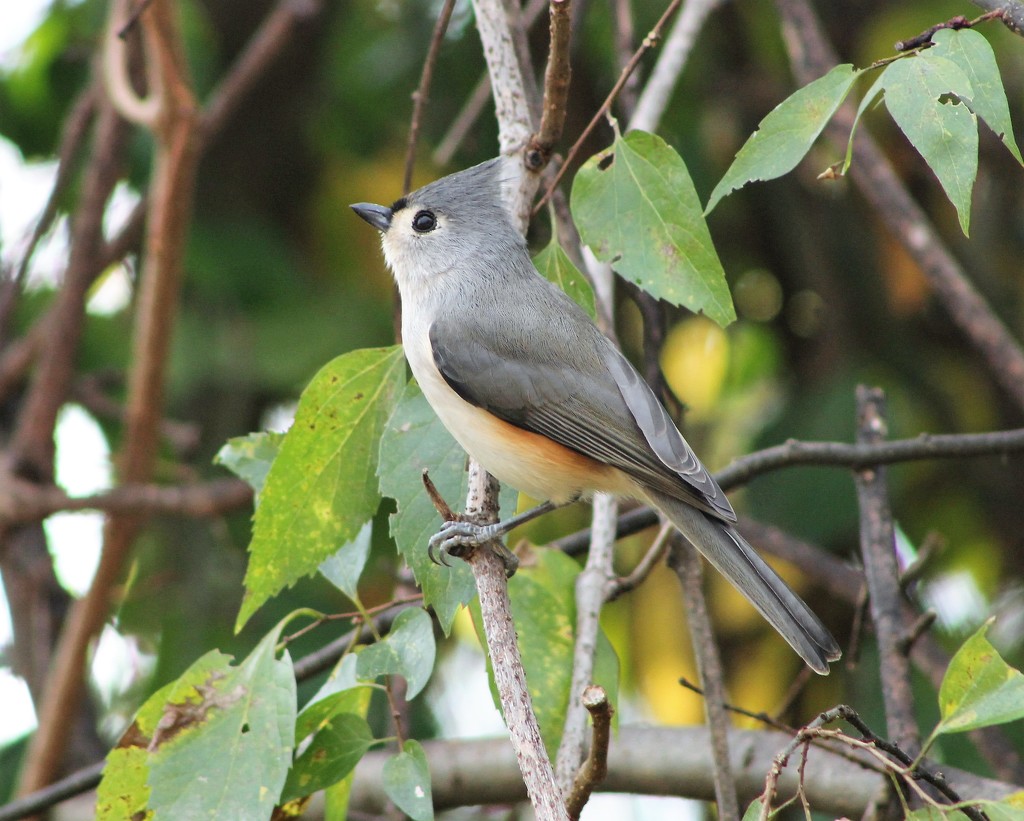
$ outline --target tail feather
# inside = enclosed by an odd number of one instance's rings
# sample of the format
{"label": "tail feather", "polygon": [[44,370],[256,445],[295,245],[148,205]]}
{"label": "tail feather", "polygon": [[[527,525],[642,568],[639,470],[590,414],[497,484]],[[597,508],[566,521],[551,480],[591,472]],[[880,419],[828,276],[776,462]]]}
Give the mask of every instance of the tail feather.
{"label": "tail feather", "polygon": [[649,500],[666,515],[676,527],[705,557],[719,571],[745,596],[816,673],[825,674],[829,673],[828,662],[837,660],[842,654],[834,638],[810,609],[761,558],[733,527],[698,510],[683,502],[653,491],[648,491]]}

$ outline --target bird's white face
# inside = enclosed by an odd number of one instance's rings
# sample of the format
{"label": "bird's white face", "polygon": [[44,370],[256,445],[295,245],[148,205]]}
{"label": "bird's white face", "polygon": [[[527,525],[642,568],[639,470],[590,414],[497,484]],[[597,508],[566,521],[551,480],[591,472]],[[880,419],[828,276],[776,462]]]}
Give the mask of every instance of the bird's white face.
{"label": "bird's white face", "polygon": [[448,270],[459,260],[460,244],[453,235],[451,218],[444,210],[408,201],[403,197],[392,206],[392,216],[390,226],[382,235],[382,247],[386,262],[401,287],[427,281]]}

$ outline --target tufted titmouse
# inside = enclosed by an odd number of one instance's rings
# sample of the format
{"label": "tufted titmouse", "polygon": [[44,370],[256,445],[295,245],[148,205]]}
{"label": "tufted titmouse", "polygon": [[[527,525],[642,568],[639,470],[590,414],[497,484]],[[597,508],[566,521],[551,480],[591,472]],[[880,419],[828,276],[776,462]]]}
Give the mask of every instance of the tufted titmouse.
{"label": "tufted titmouse", "polygon": [[[545,510],[600,491],[643,500],[659,509],[699,551],[743,593],[816,673],[824,674],[841,653],[829,631],[736,531],[736,515],[725,495],[686,442],[665,410],[636,370],[572,300],[538,273],[501,200],[502,160],[498,158],[434,182],[396,201],[391,207],[362,203],[351,207],[382,234],[383,254],[398,284],[403,304],[402,330],[406,356],[421,389],[437,415],[463,448],[495,477],[537,499],[550,500]],[[490,538],[510,530],[508,522],[478,530],[461,523],[437,535],[433,546]]]}

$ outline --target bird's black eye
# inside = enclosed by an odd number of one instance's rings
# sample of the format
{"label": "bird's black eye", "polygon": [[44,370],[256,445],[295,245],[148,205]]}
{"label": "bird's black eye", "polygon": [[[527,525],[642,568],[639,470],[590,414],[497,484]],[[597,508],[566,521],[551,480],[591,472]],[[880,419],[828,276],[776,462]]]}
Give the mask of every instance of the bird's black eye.
{"label": "bird's black eye", "polygon": [[435,216],[431,211],[423,210],[416,213],[413,219],[412,224],[413,229],[420,233],[426,233],[432,231],[438,223]]}

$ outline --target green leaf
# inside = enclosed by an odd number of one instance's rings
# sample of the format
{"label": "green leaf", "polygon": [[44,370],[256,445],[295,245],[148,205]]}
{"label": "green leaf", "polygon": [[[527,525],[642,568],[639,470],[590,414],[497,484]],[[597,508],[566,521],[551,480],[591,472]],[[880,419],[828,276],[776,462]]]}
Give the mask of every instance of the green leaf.
{"label": "green leaf", "polygon": [[934,46],[921,55],[922,59],[947,58],[957,64],[968,79],[973,90],[970,99],[970,105],[975,114],[983,119],[1003,142],[1020,164],[1024,162],[1015,140],[1007,99],[993,51],[987,39],[977,31],[966,29],[961,30],[941,29],[932,36]]}
{"label": "green leaf", "polygon": [[926,806],[907,813],[905,817],[905,821],[968,821],[968,816],[960,810],[947,810],[936,807]]}
{"label": "green leaf", "polygon": [[768,114],[760,123],[757,130],[741,148],[731,166],[712,192],[704,213],[709,213],[723,197],[753,181],[775,179],[791,171],[804,157],[845,98],[861,72],[849,64],[836,65],[826,74],[793,93]]}
{"label": "green leaf", "polygon": [[1024,821],[1024,790],[1007,796],[999,801],[978,801],[978,806],[987,816],[990,821]]}
{"label": "green leaf", "polygon": [[611,263],[615,270],[654,296],[701,312],[723,326],[735,320],[735,312],[722,266],[712,242],[694,186],[682,158],[658,136],[636,130],[623,137],[617,134],[613,147],[589,159],[576,176],[572,187],[571,208],[582,238],[600,260]]}
{"label": "green leaf", "polygon": [[152,811],[147,811],[150,790],[146,783],[148,772],[148,754],[143,747],[114,748],[107,755],[102,778],[97,790],[96,803],[96,821],[122,821],[127,818],[142,821],[153,816]]}
{"label": "green leaf", "polygon": [[[763,798],[760,796],[750,803],[743,814],[741,821],[756,821],[760,818],[763,802]],[[769,818],[771,818],[775,813],[770,811]]]}
{"label": "green leaf", "polygon": [[404,379],[404,361],[401,347],[359,350],[342,355],[323,367],[300,397],[296,417],[269,472],[256,516],[245,583],[246,591],[235,628],[240,629],[256,609],[284,587],[313,572],[343,544],[354,538],[379,505],[376,471],[380,435]]}
{"label": "green leaf", "polygon": [[358,682],[356,674],[357,656],[351,652],[342,657],[322,686],[297,715],[295,740],[298,745],[332,716],[341,713],[354,713],[365,716],[369,703],[371,686]]}
{"label": "green leaf", "polygon": [[427,556],[427,540],[440,528],[441,520],[425,491],[421,474],[426,468],[441,495],[453,506],[466,496],[468,481],[465,467],[467,455],[443,426],[415,383],[409,382],[381,436],[379,468],[380,493],[395,500],[398,509],[390,518],[390,529],[398,550],[408,564],[424,594],[425,604],[433,607],[444,632],[449,633],[458,609],[470,601],[476,592],[471,572],[464,562],[454,560],[451,567],[435,565]]}
{"label": "green leaf", "polygon": [[[556,754],[569,703],[575,636],[575,582],[581,568],[574,560],[557,550],[535,547],[533,551],[534,564],[520,569],[508,582],[514,621],[533,708],[549,755]],[[595,662],[594,682],[604,688],[612,704],[617,703],[618,681],[618,658],[602,631],[598,638]],[[474,605],[474,618],[479,636],[484,635],[478,607]],[[487,662],[495,705],[501,709],[493,679],[493,670]]]}
{"label": "green leaf", "polygon": [[557,241],[557,237],[553,236],[547,246],[533,258],[534,264],[542,275],[562,289],[593,318],[596,316],[594,292],[588,280],[576,267]]}
{"label": "green leaf", "polygon": [[969,100],[974,93],[970,81],[957,64],[945,57],[916,57],[894,61],[888,66],[880,79],[885,89],[885,103],[893,118],[933,171],[956,210],[964,233],[968,235],[972,192],[976,176],[978,159],[978,137],[976,116],[963,102],[945,99],[949,93]]}
{"label": "green leaf", "polygon": [[149,747],[154,748],[149,760],[150,808],[161,818],[269,818],[285,781],[293,747],[296,705],[295,678],[287,653],[281,661],[276,658],[276,647],[281,631],[290,617],[281,621],[238,667],[227,665],[208,668],[209,655],[199,661],[207,672],[204,682],[197,684],[195,673],[188,670],[183,677],[191,686],[173,688],[171,701],[166,702]]}
{"label": "green leaf", "polygon": [[353,540],[343,546],[335,553],[322,562],[319,568],[320,573],[354,602],[358,601],[357,590],[358,581],[365,566],[370,551],[372,531],[372,520],[365,523]]}
{"label": "green leaf", "polygon": [[985,636],[991,619],[962,645],[950,662],[939,691],[940,722],[934,731],[934,735],[964,731],[1013,721],[1024,717],[1024,674],[1006,664]]}
{"label": "green leaf", "polygon": [[375,740],[368,724],[362,716],[349,713],[341,713],[329,718],[317,732],[308,748],[296,759],[289,772],[279,803],[290,801],[307,795],[336,783],[352,771]]}
{"label": "green leaf", "polygon": [[280,449],[285,434],[274,432],[257,432],[230,439],[223,445],[214,458],[214,462],[223,466],[252,486],[257,498],[262,491],[268,473]]}
{"label": "green leaf", "polygon": [[402,752],[385,762],[382,774],[382,784],[387,795],[399,809],[415,821],[431,821],[434,817],[429,769],[422,746],[416,740],[407,740],[403,746]]}
{"label": "green leaf", "polygon": [[418,607],[410,607],[399,614],[387,636],[380,641],[367,647],[358,655],[357,674],[360,679],[371,680],[383,674],[400,674],[406,679],[408,687],[407,698],[412,699],[424,688],[433,670],[436,650],[431,619],[424,610]]}

